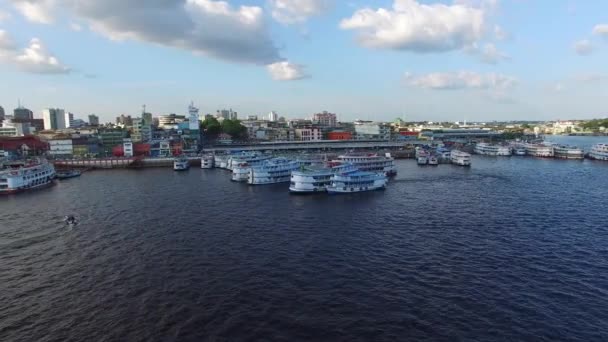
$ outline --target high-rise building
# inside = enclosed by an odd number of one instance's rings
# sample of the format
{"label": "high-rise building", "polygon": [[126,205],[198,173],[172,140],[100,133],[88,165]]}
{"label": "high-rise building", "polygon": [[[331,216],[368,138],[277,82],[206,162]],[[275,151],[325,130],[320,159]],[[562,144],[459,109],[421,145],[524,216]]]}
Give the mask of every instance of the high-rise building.
{"label": "high-rise building", "polygon": [[153,124],[153,118],[152,113],[144,112],[142,114],[142,118],[144,122],[145,125],[152,126]]}
{"label": "high-rise building", "polygon": [[335,127],[337,124],[337,118],[336,114],[327,112],[328,111],[322,111],[324,112],[320,113],[313,114],[312,123],[327,127]]}
{"label": "high-rise building", "polygon": [[238,118],[238,114],[237,112],[230,109],[228,110],[225,109],[221,110],[217,110],[216,114],[216,118],[219,119],[226,119],[235,120]]}
{"label": "high-rise building", "polygon": [[268,115],[268,120],[272,122],[274,122],[278,121],[278,115],[275,111],[271,111]]}
{"label": "high-rise building", "polygon": [[145,120],[142,118],[135,118],[131,121],[133,122],[132,129],[131,138],[133,142],[146,142],[152,140],[152,130],[151,125],[146,124]]}
{"label": "high-rise building", "polygon": [[13,117],[15,118],[13,119],[24,120],[29,120],[33,119],[33,112],[30,110],[19,105],[18,107],[14,109],[13,113],[14,113]]}
{"label": "high-rise building", "polygon": [[1,105],[0,108],[0,123],[4,120],[5,116],[5,112],[3,107]]}
{"label": "high-rise building", "polygon": [[189,124],[189,128],[191,131],[195,131],[200,129],[199,122],[199,109],[194,106],[192,101],[188,108],[189,116],[188,115]]}
{"label": "high-rise building", "polygon": [[43,109],[43,114],[44,126],[45,130],[53,130],[62,129],[66,128],[66,124],[65,120],[66,116],[64,109],[57,109],[49,108],[44,110]]}
{"label": "high-rise building", "polygon": [[74,126],[74,114],[69,112],[67,112],[66,114],[65,112],[65,117],[64,121],[65,123],[65,127],[63,128],[73,128]]}
{"label": "high-rise building", "polygon": [[92,126],[99,126],[99,118],[98,116],[94,114],[91,114],[88,116],[89,120],[89,125]]}
{"label": "high-rise building", "polygon": [[116,125],[124,127],[129,127],[133,125],[132,119],[130,115],[126,116],[123,113],[122,115],[116,118]]}

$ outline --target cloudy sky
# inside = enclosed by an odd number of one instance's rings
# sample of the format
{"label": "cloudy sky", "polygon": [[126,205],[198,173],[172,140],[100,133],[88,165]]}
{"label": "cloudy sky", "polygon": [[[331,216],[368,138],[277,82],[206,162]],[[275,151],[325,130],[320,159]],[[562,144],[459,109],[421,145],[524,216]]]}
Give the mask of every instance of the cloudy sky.
{"label": "cloudy sky", "polygon": [[155,114],[185,112],[191,99],[206,113],[229,107],[243,114],[262,114],[274,110],[287,117],[305,117],[322,109],[338,113],[341,120],[363,119],[388,120],[403,116],[408,120],[483,120],[588,118],[608,115],[608,0],[537,0],[247,0],[0,0],[0,105],[11,111],[19,99],[39,116],[44,107],[62,107],[82,117],[93,112],[108,120],[122,113],[137,115],[143,103]]}

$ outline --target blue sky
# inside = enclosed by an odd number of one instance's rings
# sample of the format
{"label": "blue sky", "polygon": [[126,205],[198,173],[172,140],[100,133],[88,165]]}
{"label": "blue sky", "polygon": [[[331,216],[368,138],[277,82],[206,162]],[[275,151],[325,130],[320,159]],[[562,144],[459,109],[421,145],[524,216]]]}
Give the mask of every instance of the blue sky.
{"label": "blue sky", "polygon": [[408,120],[461,120],[558,119],[604,117],[608,115],[608,1],[531,0],[468,0],[444,1],[386,0],[333,1],[329,0],[242,0],[225,2],[210,0],[150,0],[136,6],[133,1],[111,0],[0,0],[0,72],[2,83],[0,105],[10,112],[19,99],[39,116],[44,107],[61,107],[82,117],[96,112],[105,122],[122,113],[137,115],[143,103],[156,115],[172,112],[185,113],[191,99],[206,113],[229,107],[243,114],[266,114],[272,109],[289,118],[306,117],[323,109],[337,113],[342,120],[366,119],[388,120],[403,116]]}

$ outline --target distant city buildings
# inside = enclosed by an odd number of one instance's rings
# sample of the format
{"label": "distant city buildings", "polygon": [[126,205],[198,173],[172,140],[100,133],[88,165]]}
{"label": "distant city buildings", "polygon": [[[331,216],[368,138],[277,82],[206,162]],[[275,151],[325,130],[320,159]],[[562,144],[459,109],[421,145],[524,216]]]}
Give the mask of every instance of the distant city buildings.
{"label": "distant city buildings", "polygon": [[234,120],[238,119],[238,115],[237,112],[232,110],[233,109],[225,110],[227,109],[223,109],[221,110],[217,110],[216,113],[216,117],[218,120],[221,119],[225,119]]}
{"label": "distant city buildings", "polygon": [[5,111],[3,107],[1,105],[0,108],[0,123],[4,120],[5,116]]}
{"label": "distant city buildings", "polygon": [[313,114],[312,121],[313,124],[315,124],[326,127],[336,127],[337,125],[337,118],[336,114],[327,112],[328,111],[322,111],[324,112],[320,113]]}
{"label": "distant city buildings", "polygon": [[126,116],[123,114],[116,118],[116,125],[122,127],[129,127],[133,125],[132,118],[130,115]]}
{"label": "distant city buildings", "polygon": [[359,120],[354,122],[355,134],[355,138],[358,140],[390,140],[391,136],[391,132],[390,125],[383,123],[368,121],[363,121]]}
{"label": "distant city buildings", "polygon": [[69,112],[65,112],[65,117],[64,121],[66,126],[61,128],[74,128],[74,114]]}
{"label": "distant city buildings", "polygon": [[[43,110],[43,114],[44,128],[46,130],[55,130],[62,129],[66,128],[66,115],[65,110],[61,109],[48,108]],[[68,118],[69,120],[69,115]]]}
{"label": "distant city buildings", "polygon": [[88,117],[89,121],[89,125],[92,126],[99,126],[99,118],[98,116],[94,114],[90,114]]}
{"label": "distant city buildings", "polygon": [[33,112],[30,110],[20,105],[18,107],[14,109],[13,113],[13,117],[14,119],[23,120],[29,120],[33,119]]}
{"label": "distant city buildings", "polygon": [[268,115],[268,121],[273,122],[277,122],[279,118],[278,114],[274,111],[271,111]]}
{"label": "distant city buildings", "polygon": [[178,125],[186,120],[186,116],[184,115],[179,115],[172,113],[174,114],[163,115],[159,116],[159,118],[158,127],[162,129],[173,129],[177,130],[178,129]]}

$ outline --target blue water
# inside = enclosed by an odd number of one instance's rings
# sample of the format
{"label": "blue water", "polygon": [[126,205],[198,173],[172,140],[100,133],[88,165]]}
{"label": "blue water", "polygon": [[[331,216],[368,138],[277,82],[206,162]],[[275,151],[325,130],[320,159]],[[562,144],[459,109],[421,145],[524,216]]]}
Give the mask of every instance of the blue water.
{"label": "blue water", "polygon": [[545,140],[549,142],[567,145],[577,146],[584,149],[588,153],[593,145],[601,143],[608,144],[608,136],[596,136],[586,137],[574,136],[546,135]]}
{"label": "blue water", "polygon": [[[226,171],[194,169],[181,173],[166,169],[95,171],[40,191],[0,199],[0,341],[395,341],[418,340],[463,341],[608,341],[608,163],[524,158],[495,158],[474,156],[472,168],[450,166],[420,167],[412,160],[397,161],[399,173],[386,191],[342,196],[295,196],[287,194],[287,185],[250,186],[231,182]],[[63,216],[73,212],[81,223],[72,229],[62,223]]]}

